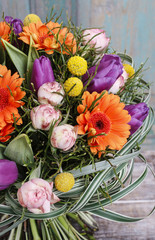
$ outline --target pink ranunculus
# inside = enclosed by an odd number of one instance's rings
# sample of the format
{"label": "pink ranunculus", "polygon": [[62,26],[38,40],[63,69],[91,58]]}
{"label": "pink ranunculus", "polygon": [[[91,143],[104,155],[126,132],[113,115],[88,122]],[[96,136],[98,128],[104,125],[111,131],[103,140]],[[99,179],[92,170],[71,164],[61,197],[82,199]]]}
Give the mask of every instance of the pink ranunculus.
{"label": "pink ranunculus", "polygon": [[125,83],[128,78],[128,74],[124,69],[123,67],[123,73],[122,74],[115,82],[109,90],[109,92],[115,94],[123,87]]}
{"label": "pink ranunculus", "polygon": [[65,124],[63,125],[59,125],[61,126],[54,127],[51,138],[51,145],[56,148],[61,149],[64,151],[66,151],[70,149],[75,143],[77,136],[77,127],[71,126],[73,125]]}
{"label": "pink ranunculus", "polygon": [[49,82],[45,83],[39,88],[38,93],[38,101],[42,104],[46,104],[48,103],[54,106],[58,105],[59,104],[60,104],[63,99],[63,97],[65,93],[63,88],[61,84],[55,81],[53,82]]}
{"label": "pink ranunculus", "polygon": [[92,47],[98,48],[96,49],[98,50],[102,50],[108,47],[110,40],[110,38],[107,38],[104,30],[98,29],[88,29],[83,31],[83,40],[84,40],[83,44],[85,45],[87,44],[91,46]]}
{"label": "pink ranunculus", "polygon": [[34,107],[31,111],[30,115],[32,122],[32,124],[35,129],[48,130],[49,130],[50,127],[52,123],[53,124],[57,125],[61,120],[61,113],[60,111],[55,109],[54,107],[49,104],[43,104],[45,105],[40,105],[36,107]]}
{"label": "pink ranunculus", "polygon": [[40,178],[34,178],[29,181],[24,183],[18,191],[17,194],[18,200],[21,205],[26,208],[30,211],[36,214],[45,213],[51,212],[50,211],[50,204],[53,204],[61,200],[52,192],[53,186],[53,182],[49,183],[46,181]]}

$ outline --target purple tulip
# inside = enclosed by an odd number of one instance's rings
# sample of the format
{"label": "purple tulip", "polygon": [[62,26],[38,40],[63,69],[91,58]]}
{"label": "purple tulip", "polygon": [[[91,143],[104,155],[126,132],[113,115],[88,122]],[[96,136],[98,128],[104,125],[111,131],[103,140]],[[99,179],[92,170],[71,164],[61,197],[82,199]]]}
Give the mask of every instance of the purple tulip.
{"label": "purple tulip", "polygon": [[9,16],[6,16],[5,19],[6,23],[7,21],[13,29],[14,33],[18,36],[21,31],[22,33],[23,26],[23,22],[19,19],[15,18],[14,20],[13,17]]}
{"label": "purple tulip", "polygon": [[43,85],[43,84],[47,82],[51,82],[55,81],[54,75],[53,72],[49,58],[45,57],[46,56],[42,56],[38,59],[35,59],[33,66],[32,72],[31,83],[35,84],[34,85],[34,89],[35,88],[37,92],[39,88],[39,87]]}
{"label": "purple tulip", "polygon": [[13,17],[9,16],[5,16],[5,21],[10,24],[13,19]]}
{"label": "purple tulip", "polygon": [[146,103],[143,102],[141,103],[130,105],[125,106],[125,108],[124,109],[128,111],[131,116],[131,120],[128,124],[131,126],[130,133],[131,131],[131,135],[136,131],[137,131],[138,128],[141,127],[142,124],[145,119],[148,115],[149,111],[149,109],[146,104]]}
{"label": "purple tulip", "polygon": [[[87,88],[87,89],[91,94],[94,90],[95,91],[99,93],[103,91],[104,90],[109,90],[115,82],[121,75],[123,72],[123,65],[122,65],[120,57],[116,55],[111,55],[105,54],[99,64],[96,75],[94,77]],[[94,75],[96,70],[96,66],[92,66],[88,71],[90,77]],[[83,77],[84,84],[86,84],[88,79],[88,74],[86,73]]]}
{"label": "purple tulip", "polygon": [[13,28],[14,33],[18,36],[20,32],[22,32],[23,27],[23,23],[20,19],[14,18],[16,19],[12,19],[10,24]]}
{"label": "purple tulip", "polygon": [[5,159],[0,159],[0,190],[2,190],[8,188],[9,186],[10,185],[16,181],[18,177],[18,170],[15,162]]}

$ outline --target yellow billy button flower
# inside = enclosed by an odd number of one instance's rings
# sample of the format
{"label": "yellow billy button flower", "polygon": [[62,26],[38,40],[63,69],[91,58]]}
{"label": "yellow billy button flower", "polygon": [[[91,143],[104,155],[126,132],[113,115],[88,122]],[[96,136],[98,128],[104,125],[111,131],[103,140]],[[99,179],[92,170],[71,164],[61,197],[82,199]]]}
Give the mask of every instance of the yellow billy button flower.
{"label": "yellow billy button flower", "polygon": [[80,79],[75,77],[70,77],[72,78],[69,78],[65,81],[64,86],[65,91],[67,92],[69,96],[75,97],[79,95],[81,92],[83,88],[83,84],[81,80]]}
{"label": "yellow billy button flower", "polygon": [[77,56],[73,56],[75,57],[71,57],[68,62],[67,65],[67,66],[69,70],[72,74],[77,76],[81,76],[85,74],[87,70],[87,62],[83,57]]}
{"label": "yellow billy button flower", "polygon": [[39,18],[40,17],[35,14],[30,14],[26,16],[23,22],[24,26],[27,26],[31,23],[38,23],[36,22],[41,21],[41,19]]}
{"label": "yellow billy button flower", "polygon": [[65,172],[63,173],[61,173],[56,176],[55,181],[55,186],[57,190],[63,192],[67,192],[72,189],[72,186],[73,188],[75,182],[74,177],[71,173]]}
{"label": "yellow billy button flower", "polygon": [[123,66],[125,70],[128,74],[129,79],[131,77],[131,75],[132,77],[135,72],[134,68],[130,65],[128,64],[123,64]]}

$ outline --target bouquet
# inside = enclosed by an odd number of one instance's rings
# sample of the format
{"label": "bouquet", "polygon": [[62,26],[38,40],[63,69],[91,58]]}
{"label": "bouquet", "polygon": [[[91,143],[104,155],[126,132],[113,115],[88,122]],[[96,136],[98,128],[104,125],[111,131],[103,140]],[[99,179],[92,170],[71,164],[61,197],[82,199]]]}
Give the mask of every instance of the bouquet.
{"label": "bouquet", "polygon": [[[60,240],[95,239],[92,232],[98,228],[92,215],[120,222],[131,222],[140,220],[141,218],[128,217],[106,209],[108,205],[133,191],[144,179],[147,173],[148,166],[146,161],[140,152],[140,146],[153,125],[154,115],[152,108],[148,105],[150,94],[150,86],[142,77],[144,63],[136,69],[132,59],[129,55],[115,51],[110,47],[110,39],[106,35],[104,30],[98,29],[84,29],[77,27],[69,20],[67,26],[58,23],[59,19],[54,16],[52,11],[50,18],[43,24],[38,15],[30,14],[22,21],[6,15],[0,23],[0,122],[0,191],[0,211],[1,215],[0,228],[0,236],[6,236],[10,239],[41,239],[45,240],[56,239]],[[132,183],[132,175],[135,158],[139,158],[145,165],[145,171]],[[77,231],[76,224],[80,226]]]}

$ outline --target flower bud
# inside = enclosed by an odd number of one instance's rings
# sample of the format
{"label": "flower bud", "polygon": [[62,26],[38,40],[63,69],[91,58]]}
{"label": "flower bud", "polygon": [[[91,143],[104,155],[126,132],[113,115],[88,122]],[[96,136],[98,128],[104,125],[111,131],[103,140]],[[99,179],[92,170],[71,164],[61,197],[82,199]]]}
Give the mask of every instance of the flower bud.
{"label": "flower bud", "polygon": [[77,127],[71,126],[73,125],[65,124],[63,125],[59,125],[61,126],[54,127],[51,138],[51,145],[56,148],[61,149],[64,151],[66,151],[70,149],[75,143],[77,136]]}
{"label": "flower bud", "polygon": [[125,108],[124,109],[128,111],[128,112],[131,116],[131,121],[128,123],[131,127],[130,131],[131,135],[136,131],[142,126],[143,122],[148,115],[149,113],[149,109],[146,104],[146,103],[143,102],[141,103],[130,105],[125,106]]}
{"label": "flower bud", "polygon": [[54,106],[58,105],[59,104],[60,104],[63,99],[64,93],[65,93],[63,88],[60,83],[59,83],[55,81],[53,82],[49,82],[45,83],[39,88],[38,93],[38,101],[42,104],[48,104],[48,103]]}
{"label": "flower bud", "polygon": [[34,85],[34,89],[35,88],[37,92],[39,88],[39,87],[43,85],[43,84],[47,82],[51,82],[55,81],[54,75],[53,72],[49,58],[45,57],[46,56],[42,56],[38,59],[35,59],[34,63],[33,64],[32,74],[31,79],[31,83],[35,84]]}
{"label": "flower bud", "polygon": [[16,181],[18,177],[18,170],[15,162],[13,161],[12,161],[5,159],[0,159],[0,190],[2,190],[8,188],[9,186],[10,185]]}
{"label": "flower bud", "polygon": [[45,105],[40,105],[32,109],[30,115],[32,122],[32,124],[35,129],[48,130],[50,129],[51,124],[55,124],[56,125],[60,122],[61,118],[61,113],[60,111],[55,109],[54,107],[49,104],[43,104]]}
{"label": "flower bud", "polygon": [[110,38],[107,38],[105,33],[104,30],[98,29],[88,29],[83,32],[83,40],[84,40],[83,44],[85,45],[87,44],[91,46],[91,47],[95,47],[99,51],[104,49],[107,48],[110,40]]}

